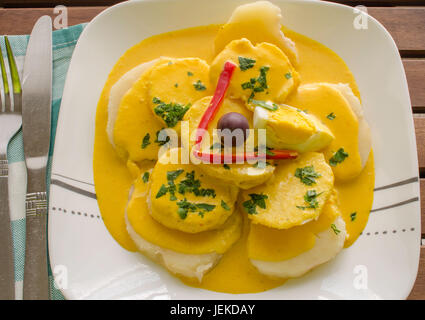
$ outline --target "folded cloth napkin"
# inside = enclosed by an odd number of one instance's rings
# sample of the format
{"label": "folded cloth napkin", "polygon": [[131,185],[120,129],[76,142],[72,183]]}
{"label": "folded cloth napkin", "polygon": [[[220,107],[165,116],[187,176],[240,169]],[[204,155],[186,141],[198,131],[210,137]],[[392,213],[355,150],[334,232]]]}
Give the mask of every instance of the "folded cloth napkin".
{"label": "folded cloth napkin", "polygon": [[[8,147],[9,174],[10,206],[11,222],[14,248],[15,262],[15,277],[16,299],[22,299],[25,252],[25,204],[26,182],[26,170],[24,158],[22,132],[20,130],[11,141]],[[48,175],[47,179],[49,187],[51,158],[53,151],[54,141],[59,110],[66,76],[72,54],[79,37],[86,24],[81,24],[64,29],[53,31],[53,66],[52,89],[52,111],[51,140],[49,156]],[[22,35],[18,36],[8,36],[20,74],[21,75],[29,37],[28,35]],[[50,299],[64,299],[60,291],[55,288],[51,270],[49,265],[50,295]],[[0,35],[0,44],[3,52],[5,54],[4,37]]]}

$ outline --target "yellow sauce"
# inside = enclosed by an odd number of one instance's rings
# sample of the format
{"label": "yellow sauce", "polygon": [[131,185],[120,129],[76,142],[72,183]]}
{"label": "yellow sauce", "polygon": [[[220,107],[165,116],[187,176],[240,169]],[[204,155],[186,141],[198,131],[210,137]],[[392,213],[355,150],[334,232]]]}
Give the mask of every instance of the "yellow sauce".
{"label": "yellow sauce", "polygon": [[[97,110],[94,153],[94,178],[99,207],[106,227],[115,240],[127,250],[136,251],[135,245],[127,234],[124,217],[125,209],[134,177],[109,143],[106,132],[108,99],[111,86],[125,73],[139,64],[162,56],[177,57],[198,57],[210,64],[214,56],[213,45],[219,26],[212,25],[187,29],[158,35],[145,40],[128,50],[115,65],[108,78],[99,101]],[[219,263],[212,271],[205,275],[202,283],[196,283],[182,278],[183,283],[201,288],[220,292],[235,293],[248,293],[264,291],[282,285],[286,281],[282,279],[277,280],[261,275],[249,262],[246,245],[249,228],[249,220],[245,217],[243,236],[223,257]],[[296,43],[299,55],[299,64],[297,68],[302,84],[317,82],[348,83],[357,97],[360,96],[353,76],[342,59],[329,49],[315,41],[289,30],[284,30],[286,35]],[[345,183],[336,182],[335,187],[339,195],[340,209],[346,225],[348,236],[345,246],[350,246],[357,238],[366,225],[373,200],[374,172],[373,154],[371,153],[366,166],[361,174],[355,179]],[[353,211],[357,213],[354,221],[349,217]]]}

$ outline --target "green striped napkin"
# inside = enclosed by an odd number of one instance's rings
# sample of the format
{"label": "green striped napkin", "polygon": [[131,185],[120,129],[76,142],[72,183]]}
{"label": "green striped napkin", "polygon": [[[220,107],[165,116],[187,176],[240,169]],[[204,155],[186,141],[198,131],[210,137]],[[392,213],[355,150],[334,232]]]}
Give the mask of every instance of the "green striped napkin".
{"label": "green striped napkin", "polygon": [[[11,221],[14,247],[15,261],[15,276],[16,298],[22,300],[22,292],[25,252],[25,192],[26,184],[25,179],[26,171],[24,159],[22,132],[20,131],[15,136],[9,144],[7,153],[9,164],[10,201]],[[81,24],[64,29],[58,30],[53,32],[53,73],[52,96],[52,124],[51,141],[49,157],[49,176],[50,174],[50,166],[58,115],[66,76],[72,54],[79,37],[86,24]],[[23,63],[29,38],[28,34],[18,36],[8,36],[13,50],[20,75],[22,75]],[[55,288],[51,271],[49,266],[50,292],[51,299],[64,299],[60,291]],[[5,54],[4,37],[0,35],[0,46]]]}

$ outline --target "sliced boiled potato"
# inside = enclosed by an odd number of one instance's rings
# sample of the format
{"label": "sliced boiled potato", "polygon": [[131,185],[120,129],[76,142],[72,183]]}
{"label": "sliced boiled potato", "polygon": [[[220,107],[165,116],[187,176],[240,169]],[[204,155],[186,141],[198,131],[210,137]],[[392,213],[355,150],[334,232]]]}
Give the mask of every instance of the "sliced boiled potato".
{"label": "sliced boiled potato", "polygon": [[316,267],[326,262],[331,260],[343,249],[346,235],[345,222],[341,217],[337,217],[329,227],[316,235],[314,246],[310,249],[290,259],[278,261],[268,261],[252,259],[250,260],[253,265],[261,273],[271,277],[286,278],[290,278],[299,277]]}
{"label": "sliced boiled potato", "polygon": [[[147,102],[147,90],[146,83],[153,66],[163,63],[167,63],[168,58],[162,58],[157,61],[144,64],[144,67],[138,68],[125,77],[122,81],[117,83],[110,101],[108,117],[108,136],[112,136],[112,140],[118,155],[126,161],[138,162],[144,160],[155,160],[158,158],[159,144],[155,142],[157,134],[163,127],[163,126],[152,113]],[[123,96],[119,102],[119,95],[142,70],[144,71],[140,77]],[[119,103],[117,108],[116,105],[117,100]]]}
{"label": "sliced boiled potato", "polygon": [[111,87],[110,92],[108,103],[108,108],[107,133],[110,143],[114,146],[113,132],[121,100],[126,93],[147,70],[160,61],[156,59],[141,64],[132,69],[125,74]]}
{"label": "sliced boiled potato", "polygon": [[[127,208],[125,220],[128,232],[140,252],[167,268],[172,273],[190,278],[195,278],[201,281],[204,274],[213,268],[219,261],[223,253],[230,249],[235,242],[240,238],[242,230],[242,216],[236,211],[219,229],[193,234],[167,228],[153,219],[149,213],[147,203],[147,199],[149,195],[150,180],[143,179],[143,173],[135,182]],[[152,172],[152,168],[145,172]]]}
{"label": "sliced boiled potato", "polygon": [[189,164],[176,164],[168,163],[164,159],[169,156],[170,151],[162,155],[155,166],[151,178],[152,180],[148,204],[152,217],[160,223],[169,228],[191,233],[196,233],[216,229],[222,226],[232,214],[235,208],[235,203],[237,198],[238,188],[218,181],[214,177],[210,177],[204,174],[197,165]]}
{"label": "sliced boiled potato", "polygon": [[[269,161],[268,165],[262,167],[255,164],[245,163],[242,164],[232,163],[226,165],[210,163],[201,163],[197,166],[207,175],[218,180],[243,189],[248,189],[261,184],[268,180],[272,175],[274,170],[273,161]],[[245,108],[243,103],[225,98],[219,110],[211,122],[208,127],[209,139],[204,135],[202,151],[208,153],[220,153],[221,150],[211,149],[215,141],[220,141],[215,131],[218,122],[221,117],[226,114],[232,112],[241,113],[247,120],[252,130],[252,112]],[[197,128],[202,117],[205,111],[208,107],[212,97],[204,97],[196,102],[186,114],[184,120],[189,121],[189,129],[192,140],[192,145],[194,142],[194,132]],[[252,141],[252,148],[256,145],[255,141]],[[252,140],[254,135],[247,138]]]}
{"label": "sliced boiled potato", "polygon": [[[228,90],[228,96],[246,101],[253,99],[260,100],[270,100],[281,104],[286,98],[299,84],[299,76],[284,53],[276,46],[272,44],[264,42],[258,43],[255,47],[248,39],[240,39],[231,42],[219,53],[211,64],[210,75],[211,83],[216,83],[226,61],[230,61],[234,63],[238,66],[234,71]],[[253,111],[253,107],[249,104],[246,106]]]}
{"label": "sliced boiled potato", "polygon": [[314,116],[306,113],[300,110],[287,105],[278,105],[271,103],[272,108],[268,109],[258,106],[254,110],[254,127],[258,129],[266,129],[267,142],[267,146],[276,149],[284,149],[295,150],[301,152],[318,151],[324,148],[330,144],[334,138],[330,130],[320,121]]}
{"label": "sliced boiled potato", "polygon": [[329,198],[323,209],[323,211],[318,219],[297,227],[285,230],[281,230],[270,228],[255,224],[251,224],[250,232],[248,238],[248,255],[252,264],[262,273],[272,277],[287,278],[298,277],[315,267],[334,258],[337,253],[342,250],[346,236],[345,224],[341,216],[336,192],[334,191]]}
{"label": "sliced boiled potato", "polygon": [[[241,191],[241,201],[242,209],[246,212],[253,223],[263,225],[271,228],[282,229],[286,229],[301,225],[319,217],[326,202],[333,188],[334,179],[332,171],[330,167],[326,162],[323,154],[314,152],[309,152],[300,155],[296,160],[283,160],[278,162],[273,177],[260,186],[247,190]],[[309,184],[304,183],[308,179],[300,179],[305,177],[296,174],[297,169],[305,169],[310,167],[315,172],[317,177],[312,181],[307,181]]]}
{"label": "sliced boiled potato", "polygon": [[285,36],[282,31],[280,22],[282,18],[280,8],[268,1],[258,1],[253,3],[242,5],[237,7],[228,21],[219,31],[215,40],[215,51],[217,55],[224,47],[233,40],[242,38],[246,38],[254,44],[262,42],[267,42],[277,45],[288,57],[293,65],[297,65],[298,59],[297,49],[293,41]]}
{"label": "sliced boiled potato", "polygon": [[[304,110],[318,118],[321,121],[330,129],[335,138],[323,151],[327,160],[331,164],[336,179],[342,181],[351,179],[359,175],[366,163],[371,149],[371,138],[369,126],[364,117],[362,107],[360,101],[353,93],[348,84],[315,83],[300,86],[296,92],[290,97],[286,103],[294,107]],[[338,154],[344,156],[338,158]]]}
{"label": "sliced boiled potato", "polygon": [[163,126],[173,128],[179,131],[179,123],[192,104],[197,100],[212,93],[214,88],[209,81],[209,66],[205,61],[198,58],[183,58],[179,59],[172,59],[167,63],[159,64],[152,68],[147,80],[148,94],[148,103],[153,113],[162,124]]}

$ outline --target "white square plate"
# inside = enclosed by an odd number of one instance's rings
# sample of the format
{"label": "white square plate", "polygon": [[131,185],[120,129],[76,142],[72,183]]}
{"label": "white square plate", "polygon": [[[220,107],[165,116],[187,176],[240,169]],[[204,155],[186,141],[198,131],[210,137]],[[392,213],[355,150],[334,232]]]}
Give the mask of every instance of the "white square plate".
{"label": "white square plate", "polygon": [[[62,291],[67,299],[116,299],[121,298],[156,299],[403,299],[407,297],[415,280],[418,266],[421,235],[417,154],[411,109],[405,74],[397,48],[389,33],[374,18],[368,17],[368,28],[359,30],[353,27],[354,18],[358,15],[353,8],[332,3],[313,1],[273,1],[283,10],[283,23],[291,29],[316,40],[330,48],[344,59],[355,76],[363,101],[366,117],[371,126],[376,172],[375,198],[369,222],[363,234],[353,246],[344,250],[337,258],[299,279],[289,281],[283,286],[259,294],[230,295],[192,288],[183,284],[160,267],[139,254],[128,252],[120,247],[109,234],[101,219],[94,193],[92,161],[96,107],[101,91],[110,71],[120,56],[130,47],[155,34],[191,27],[225,22],[235,7],[248,1],[232,0],[157,0],[124,2],[103,12],[86,27],[77,44],[68,73],[59,117],[53,161],[49,219],[49,251],[52,268],[58,279],[66,273],[68,281]],[[87,191],[78,194],[76,187]],[[364,282],[358,282],[360,273]]]}

